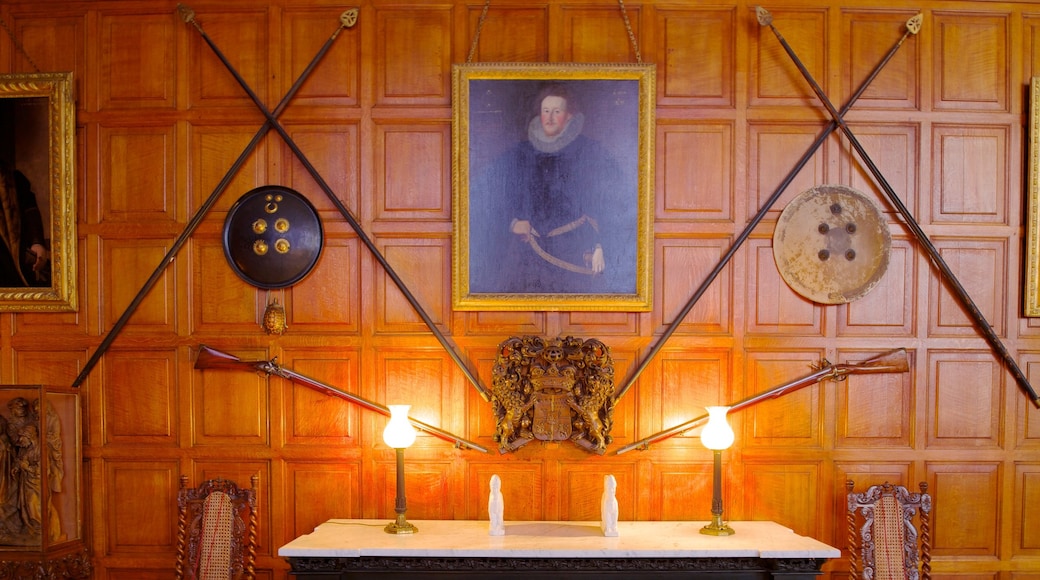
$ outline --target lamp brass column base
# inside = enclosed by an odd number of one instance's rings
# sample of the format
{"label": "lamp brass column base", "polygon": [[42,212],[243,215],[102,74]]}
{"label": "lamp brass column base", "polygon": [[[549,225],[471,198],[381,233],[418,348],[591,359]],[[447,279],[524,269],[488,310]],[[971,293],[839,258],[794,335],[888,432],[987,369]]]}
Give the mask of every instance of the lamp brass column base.
{"label": "lamp brass column base", "polygon": [[384,528],[385,532],[393,534],[413,534],[418,532],[418,528],[411,523],[407,522],[403,514],[399,514],[396,521],[387,524]]}
{"label": "lamp brass column base", "polygon": [[721,516],[713,516],[712,521],[700,529],[700,534],[719,536],[725,536],[734,535],[735,531],[724,523],[721,518]]}

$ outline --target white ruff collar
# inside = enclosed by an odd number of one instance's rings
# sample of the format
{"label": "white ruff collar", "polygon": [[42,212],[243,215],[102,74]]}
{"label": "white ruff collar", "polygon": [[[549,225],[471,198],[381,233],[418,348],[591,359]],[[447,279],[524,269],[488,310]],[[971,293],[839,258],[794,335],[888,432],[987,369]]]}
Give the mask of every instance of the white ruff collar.
{"label": "white ruff collar", "polygon": [[545,135],[539,116],[533,117],[528,126],[528,138],[534,148],[538,151],[544,153],[554,153],[558,152],[574,141],[580,135],[583,128],[584,118],[583,113],[578,113],[570,119],[562,132],[555,138],[551,138]]}

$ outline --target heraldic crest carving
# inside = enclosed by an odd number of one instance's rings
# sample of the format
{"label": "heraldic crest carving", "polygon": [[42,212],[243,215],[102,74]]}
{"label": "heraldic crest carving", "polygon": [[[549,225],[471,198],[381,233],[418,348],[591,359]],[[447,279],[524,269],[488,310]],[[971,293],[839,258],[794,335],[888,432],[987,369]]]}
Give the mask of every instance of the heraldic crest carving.
{"label": "heraldic crest carving", "polygon": [[613,422],[614,369],[608,346],[596,339],[566,338],[545,339],[535,336],[508,338],[500,344],[493,369],[491,400],[498,423],[495,437],[501,453],[514,451],[533,440],[550,441],[570,440],[580,447],[598,454],[603,454],[611,440],[609,433]]}

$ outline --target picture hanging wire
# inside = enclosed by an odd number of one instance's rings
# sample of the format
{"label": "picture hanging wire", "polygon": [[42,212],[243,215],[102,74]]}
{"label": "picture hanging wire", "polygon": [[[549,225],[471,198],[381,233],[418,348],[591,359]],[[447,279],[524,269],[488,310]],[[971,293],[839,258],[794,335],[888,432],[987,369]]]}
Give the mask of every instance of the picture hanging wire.
{"label": "picture hanging wire", "polygon": [[18,52],[22,54],[27,61],[32,67],[34,72],[38,73],[42,72],[30,56],[28,55],[23,46],[16,38],[6,22],[1,16],[0,19],[0,26],[2,26],[14,45]]}
{"label": "picture hanging wire", "polygon": [[[641,54],[624,4],[624,0],[618,0],[619,7],[622,19],[634,53],[637,63],[642,64]],[[491,0],[485,0],[474,37],[466,60],[467,65],[471,63],[476,52],[480,36],[487,14]]]}

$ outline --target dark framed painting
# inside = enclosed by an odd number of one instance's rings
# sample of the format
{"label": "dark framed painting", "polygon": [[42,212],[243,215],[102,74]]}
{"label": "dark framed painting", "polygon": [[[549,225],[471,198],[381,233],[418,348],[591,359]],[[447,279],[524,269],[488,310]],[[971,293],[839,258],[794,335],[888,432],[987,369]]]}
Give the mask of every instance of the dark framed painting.
{"label": "dark framed painting", "polygon": [[655,69],[653,65],[519,64],[457,64],[453,69],[453,307],[458,310],[526,310],[647,311],[651,309],[653,140]]}
{"label": "dark framed painting", "polygon": [[77,307],[77,272],[74,150],[75,132],[75,109],[72,73],[28,73],[24,74],[0,74],[0,135],[6,136],[0,143],[0,243],[0,311],[75,311]]}

